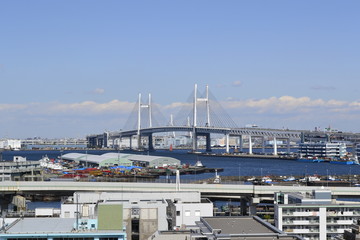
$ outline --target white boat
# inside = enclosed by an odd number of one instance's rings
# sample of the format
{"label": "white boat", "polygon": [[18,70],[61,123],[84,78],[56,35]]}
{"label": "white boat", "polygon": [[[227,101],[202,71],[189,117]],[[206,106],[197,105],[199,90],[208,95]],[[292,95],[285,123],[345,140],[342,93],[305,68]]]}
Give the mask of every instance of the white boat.
{"label": "white boat", "polygon": [[266,183],[271,183],[272,181],[272,179],[268,176],[264,176],[261,181],[261,182]]}
{"label": "white boat", "polygon": [[59,163],[55,163],[51,161],[48,157],[49,156],[44,156],[43,158],[39,160],[40,164],[41,167],[44,168],[55,170],[62,170],[65,168]]}
{"label": "white boat", "polygon": [[198,160],[195,164],[196,167],[204,167],[204,166],[200,160]]}
{"label": "white boat", "polygon": [[296,180],[295,177],[291,176],[287,178],[282,181],[295,181]]}
{"label": "white boat", "polygon": [[313,182],[322,180],[318,177],[314,175],[315,176],[306,176],[305,178],[301,179],[300,178],[300,182]]}
{"label": "white boat", "polygon": [[327,177],[327,180],[331,181],[335,181],[336,180],[335,177],[334,177],[330,175]]}
{"label": "white boat", "polygon": [[220,184],[221,183],[221,179],[219,175],[217,174],[217,170],[215,170],[215,178],[213,182],[215,184]]}

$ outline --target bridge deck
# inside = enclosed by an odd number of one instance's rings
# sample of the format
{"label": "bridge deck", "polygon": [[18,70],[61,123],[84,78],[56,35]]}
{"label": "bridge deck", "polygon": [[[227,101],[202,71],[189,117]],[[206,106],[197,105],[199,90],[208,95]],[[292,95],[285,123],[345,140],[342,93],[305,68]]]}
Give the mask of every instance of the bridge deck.
{"label": "bridge deck", "polygon": [[[177,186],[173,183],[139,183],[117,182],[2,182],[0,188],[0,192],[4,193],[9,192],[27,192],[44,191],[48,192],[55,191],[140,191],[145,192],[168,191],[175,191]],[[181,184],[181,190],[186,191],[198,191],[205,195],[209,194],[222,195],[251,195],[266,196],[273,195],[274,192],[300,192],[311,191],[315,189],[320,189],[323,187],[297,186],[273,186],[251,185],[236,185],[214,184]],[[340,196],[347,196],[360,197],[360,191],[355,187],[326,187],[326,189],[330,189],[333,195]]]}

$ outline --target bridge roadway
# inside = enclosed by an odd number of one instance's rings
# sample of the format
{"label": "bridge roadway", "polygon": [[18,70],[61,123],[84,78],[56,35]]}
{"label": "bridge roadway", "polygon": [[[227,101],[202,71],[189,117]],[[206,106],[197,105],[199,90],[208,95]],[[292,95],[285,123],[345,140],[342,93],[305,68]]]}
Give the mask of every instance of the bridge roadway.
{"label": "bridge roadway", "polygon": [[[36,182],[12,181],[10,182],[2,182],[0,186],[0,193],[4,194],[18,192],[44,192],[48,193],[55,192],[94,191],[130,191],[155,192],[176,191],[176,183],[140,183],[118,182]],[[180,191],[197,191],[201,192],[202,196],[224,198],[239,198],[239,196],[252,196],[268,198],[273,196],[274,192],[307,192],[316,189],[320,189],[323,187],[297,186],[283,186],[275,185],[271,186],[263,185],[247,185],[225,184],[181,184]],[[335,197],[343,197],[360,198],[360,189],[356,187],[325,187],[326,189],[330,189]]]}
{"label": "bridge roadway", "polygon": [[[300,138],[302,131],[294,130],[269,129],[257,128],[232,128],[210,127],[196,127],[196,132],[201,134],[210,133],[224,134],[228,134],[231,136],[249,135],[254,136],[270,136],[280,138]],[[174,132],[178,131],[183,132],[191,132],[195,129],[190,126],[165,126],[161,127],[144,128],[140,129],[140,135],[145,136],[155,133],[170,132]],[[137,130],[129,130],[127,131],[115,132],[111,132],[109,137],[112,139],[114,138],[129,137],[137,134]]]}
{"label": "bridge roadway", "polygon": [[[206,151],[211,151],[211,143],[210,134],[224,134],[226,137],[226,152],[229,152],[229,136],[241,136],[246,135],[254,137],[271,137],[278,138],[288,139],[289,144],[291,138],[296,138],[300,139],[302,132],[300,131],[283,130],[275,129],[249,128],[225,128],[208,126],[208,127],[177,126],[165,126],[163,127],[158,127],[144,128],[136,130],[132,130],[117,132],[113,132],[109,133],[108,138],[111,140],[120,139],[125,137],[130,138],[130,148],[131,146],[131,138],[135,135],[148,137],[149,145],[149,149],[153,151],[152,134],[156,133],[173,132],[192,132],[193,136],[192,140],[193,142],[193,151],[197,151],[197,136],[206,136]],[[140,138],[138,138],[138,144],[140,144]],[[101,139],[105,136],[100,136]],[[99,142],[103,142],[103,140]]]}

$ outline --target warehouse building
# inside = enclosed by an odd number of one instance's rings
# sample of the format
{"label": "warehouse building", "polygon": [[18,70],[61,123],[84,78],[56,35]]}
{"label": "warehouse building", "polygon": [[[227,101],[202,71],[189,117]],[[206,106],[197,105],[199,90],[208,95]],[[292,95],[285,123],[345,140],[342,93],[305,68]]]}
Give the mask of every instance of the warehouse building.
{"label": "warehouse building", "polygon": [[74,153],[70,153],[62,155],[62,159],[64,160],[77,162],[85,166],[100,167],[123,166],[131,166],[154,167],[173,166],[177,166],[181,165],[180,160],[174,158],[162,156],[155,156],[143,155],[131,154],[117,153],[113,152],[111,153],[107,153],[100,155],[88,154]]}
{"label": "warehouse building", "polygon": [[133,162],[134,165],[145,167],[156,167],[173,166],[177,166],[181,165],[181,164],[180,160],[174,158],[162,156],[158,156],[140,155],[130,155],[129,154],[128,159]]}

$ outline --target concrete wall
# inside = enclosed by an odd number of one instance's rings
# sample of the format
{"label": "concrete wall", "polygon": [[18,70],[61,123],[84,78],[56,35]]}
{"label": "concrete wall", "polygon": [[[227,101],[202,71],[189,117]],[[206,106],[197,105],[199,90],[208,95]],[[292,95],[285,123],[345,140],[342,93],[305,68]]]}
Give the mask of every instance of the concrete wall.
{"label": "concrete wall", "polygon": [[180,228],[183,224],[186,225],[195,225],[195,221],[200,221],[200,217],[204,217],[213,216],[213,204],[211,203],[177,203],[175,204],[177,213],[180,212],[180,215],[177,214],[176,219],[176,226]]}
{"label": "concrete wall", "polygon": [[[80,215],[79,217],[84,217],[95,218],[95,210],[96,204],[82,204],[80,202],[78,208]],[[75,212],[77,211],[77,207],[76,204],[61,204],[61,210],[60,217],[63,218],[76,218]]]}
{"label": "concrete wall", "polygon": [[[200,192],[188,192],[184,191],[178,192],[173,192],[115,192],[89,192],[79,193],[78,202],[81,203],[95,203],[101,200],[125,201],[129,201],[129,200],[133,201],[148,200],[153,200],[170,199],[173,201],[180,198],[182,202],[201,202],[201,197]],[[76,199],[76,194],[75,192],[73,198]]]}

